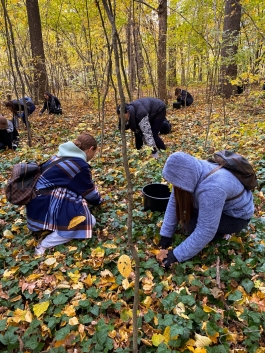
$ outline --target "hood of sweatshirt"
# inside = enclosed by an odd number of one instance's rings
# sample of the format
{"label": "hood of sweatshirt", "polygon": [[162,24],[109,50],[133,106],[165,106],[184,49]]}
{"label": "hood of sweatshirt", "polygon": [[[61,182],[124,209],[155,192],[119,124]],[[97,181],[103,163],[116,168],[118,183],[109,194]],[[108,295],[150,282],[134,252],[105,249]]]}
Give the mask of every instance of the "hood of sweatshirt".
{"label": "hood of sweatshirt", "polygon": [[172,184],[182,189],[192,193],[195,191],[199,181],[201,178],[203,171],[203,166],[201,161],[190,155],[183,152],[176,152],[169,156],[164,166],[162,173],[164,178]]}
{"label": "hood of sweatshirt", "polygon": [[59,149],[58,156],[63,157],[73,157],[82,158],[83,160],[87,162],[87,157],[84,151],[83,151],[74,144],[73,142],[69,141],[65,143],[64,143],[59,146]]}

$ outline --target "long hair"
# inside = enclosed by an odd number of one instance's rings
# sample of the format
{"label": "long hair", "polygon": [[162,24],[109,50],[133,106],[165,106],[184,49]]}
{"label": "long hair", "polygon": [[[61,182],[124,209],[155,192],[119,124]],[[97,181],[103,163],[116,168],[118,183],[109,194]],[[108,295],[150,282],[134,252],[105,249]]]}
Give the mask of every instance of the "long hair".
{"label": "long hair", "polygon": [[15,104],[11,101],[7,101],[9,102],[5,102],[5,107],[9,108],[12,112],[13,114],[17,114],[17,110]]}
{"label": "long hair", "polygon": [[187,227],[190,221],[194,202],[193,197],[191,193],[182,189],[178,187],[174,186],[174,193],[176,204],[176,213],[177,219],[180,225],[185,228]]}
{"label": "long hair", "polygon": [[75,141],[73,141],[74,144],[83,151],[88,149],[92,147],[93,147],[93,150],[96,150],[97,148],[97,142],[93,136],[89,134],[84,132],[85,133],[82,133],[77,137]]}
{"label": "long hair", "polygon": [[177,87],[175,90],[175,96],[178,97],[179,96],[181,92],[181,88]]}
{"label": "long hair", "polygon": [[53,97],[52,94],[46,91],[43,93],[49,97],[48,99],[51,99]]}

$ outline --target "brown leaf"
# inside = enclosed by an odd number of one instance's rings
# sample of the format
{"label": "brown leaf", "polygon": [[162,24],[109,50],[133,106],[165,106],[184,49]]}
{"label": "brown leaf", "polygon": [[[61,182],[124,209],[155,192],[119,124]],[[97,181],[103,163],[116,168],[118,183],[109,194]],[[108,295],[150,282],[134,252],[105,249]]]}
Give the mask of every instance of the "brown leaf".
{"label": "brown leaf", "polygon": [[167,258],[168,250],[166,250],[162,249],[156,256],[157,261],[161,263],[162,263],[165,258]]}

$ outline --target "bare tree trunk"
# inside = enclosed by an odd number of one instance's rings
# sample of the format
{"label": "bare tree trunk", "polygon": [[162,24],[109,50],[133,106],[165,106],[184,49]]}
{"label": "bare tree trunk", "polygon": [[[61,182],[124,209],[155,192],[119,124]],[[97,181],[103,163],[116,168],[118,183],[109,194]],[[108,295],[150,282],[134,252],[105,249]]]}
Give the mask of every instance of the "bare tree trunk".
{"label": "bare tree trunk", "polygon": [[158,13],[159,28],[158,51],[158,63],[157,67],[158,87],[158,98],[162,99],[167,105],[167,91],[166,82],[167,68],[166,51],[167,43],[166,39],[167,31],[167,0],[159,0]]}
{"label": "bare tree trunk", "polygon": [[235,56],[237,52],[238,48],[238,38],[240,31],[241,9],[240,1],[236,0],[225,0],[225,15],[224,20],[222,41],[221,56],[221,85],[220,90],[224,97],[228,98],[232,96],[234,87],[231,83],[231,79],[235,79],[237,75],[237,66]]}
{"label": "bare tree trunk", "polygon": [[[10,40],[7,41],[7,46],[12,47],[13,53],[13,57],[16,69],[22,89],[23,103],[25,107],[26,107],[25,94],[25,86],[22,75],[20,71],[18,58],[15,43],[12,24],[8,15],[4,0],[0,0],[3,8],[5,24],[6,33],[8,38],[10,37]],[[30,148],[32,145],[32,139],[30,125],[28,119],[28,112],[26,108],[25,109],[24,111],[25,115],[25,120],[27,129],[28,139],[28,144]],[[12,66],[12,55],[11,48],[9,48],[11,63]],[[11,71],[14,73],[14,70]]]}
{"label": "bare tree trunk", "polygon": [[182,86],[186,85],[186,78],[185,67],[185,63],[183,49],[184,48],[180,47],[180,51],[181,63],[181,84]]}
{"label": "bare tree trunk", "polygon": [[33,66],[34,66],[34,99],[36,104],[38,104],[39,99],[43,97],[44,92],[48,89],[48,80],[45,63],[45,57],[43,44],[41,23],[39,9],[38,0],[26,0],[26,5],[27,11],[31,45]]}
{"label": "bare tree trunk", "polygon": [[129,13],[129,17],[127,27],[127,49],[129,68],[129,88],[131,93],[133,93],[135,89],[136,74],[135,63],[135,51],[133,43],[133,32],[132,34],[134,24],[133,21],[133,11],[132,7],[133,5],[131,0],[130,4]]}
{"label": "bare tree trunk", "polygon": [[127,153],[126,143],[125,126],[124,111],[125,107],[125,97],[122,83],[120,58],[122,57],[122,50],[118,36],[116,27],[115,20],[110,2],[108,5],[107,0],[102,0],[105,10],[107,14],[112,27],[112,42],[115,60],[115,66],[118,84],[118,87],[121,100],[121,117],[122,125],[121,123],[122,143],[122,150],[124,167],[128,186],[127,192],[128,198],[128,217],[127,221],[128,233],[128,245],[132,253],[133,258],[135,262],[135,283],[134,292],[133,315],[133,348],[132,353],[138,353],[138,314],[137,314],[139,303],[139,292],[140,264],[139,258],[136,247],[133,243],[132,236],[132,221],[133,199],[133,188],[130,173],[128,160]]}

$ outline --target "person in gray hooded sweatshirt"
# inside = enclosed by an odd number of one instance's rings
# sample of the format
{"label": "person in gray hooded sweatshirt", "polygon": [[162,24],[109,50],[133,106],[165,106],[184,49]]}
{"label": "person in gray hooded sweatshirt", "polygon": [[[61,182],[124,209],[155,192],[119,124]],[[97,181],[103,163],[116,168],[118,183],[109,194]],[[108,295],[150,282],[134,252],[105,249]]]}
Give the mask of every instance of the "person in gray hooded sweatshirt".
{"label": "person in gray hooded sweatshirt", "polygon": [[254,212],[254,208],[252,192],[245,189],[242,183],[230,172],[226,169],[222,168],[210,175],[208,174],[218,165],[204,160],[200,160],[190,155],[183,152],[176,152],[169,156],[163,168],[163,177],[168,181],[173,184],[173,189],[168,203],[160,233],[161,237],[159,244],[164,250],[172,245],[172,237],[179,223],[190,234],[180,245],[168,252],[167,257],[163,263],[167,269],[172,263],[185,261],[193,257],[201,251],[208,243],[214,239],[223,238],[226,234],[239,232],[247,226]]}

